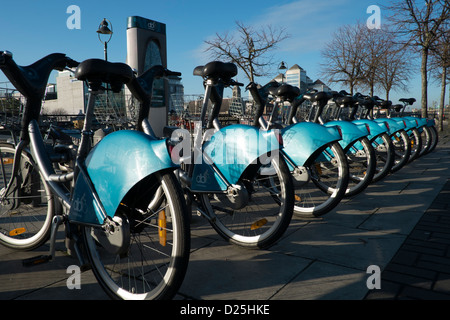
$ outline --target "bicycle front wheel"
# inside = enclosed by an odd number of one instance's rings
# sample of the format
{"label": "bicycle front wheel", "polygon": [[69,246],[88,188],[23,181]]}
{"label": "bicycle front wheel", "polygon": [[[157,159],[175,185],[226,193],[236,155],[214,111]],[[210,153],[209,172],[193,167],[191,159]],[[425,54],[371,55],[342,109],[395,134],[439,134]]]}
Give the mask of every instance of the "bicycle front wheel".
{"label": "bicycle front wheel", "polygon": [[114,228],[107,231],[103,228],[95,227],[84,227],[84,239],[85,247],[95,275],[99,283],[108,295],[114,299],[133,300],[161,300],[171,299],[177,292],[183,281],[188,265],[190,245],[190,231],[188,223],[188,214],[182,190],[172,172],[150,176],[133,188],[123,200],[113,218]]}
{"label": "bicycle front wheel", "polygon": [[0,143],[0,201],[1,205],[0,210],[0,243],[10,248],[18,250],[31,250],[37,248],[47,241],[50,235],[51,223],[53,217],[55,213],[55,204],[49,187],[29,153],[23,150],[18,158],[18,169],[13,181],[11,179],[15,159],[15,146],[10,144]]}
{"label": "bicycle front wheel", "polygon": [[269,247],[279,240],[289,225],[293,212],[293,186],[288,167],[282,157],[275,157],[264,155],[259,158],[255,164],[251,164],[242,175],[237,184],[239,189],[238,193],[241,198],[241,205],[230,205],[230,198],[234,195],[220,194],[202,194],[201,199],[203,207],[209,217],[209,222],[219,235],[231,243],[244,247],[253,249]]}

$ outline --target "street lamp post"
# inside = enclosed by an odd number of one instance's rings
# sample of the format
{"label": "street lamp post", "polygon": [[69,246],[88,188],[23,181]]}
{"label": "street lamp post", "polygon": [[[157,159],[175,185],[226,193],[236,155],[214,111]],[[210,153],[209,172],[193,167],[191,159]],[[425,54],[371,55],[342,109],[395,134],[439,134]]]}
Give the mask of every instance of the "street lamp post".
{"label": "street lamp post", "polygon": [[283,71],[287,69],[287,67],[284,61],[281,61],[280,65],[278,69],[281,70],[282,79],[282,83],[284,83],[284,77],[285,77],[283,73],[284,72],[286,71]]}
{"label": "street lamp post", "polygon": [[[101,22],[97,31],[98,35],[99,41],[104,44],[104,53],[105,61],[107,61],[107,43],[111,40],[113,33],[112,29],[112,25],[110,21],[105,18],[104,18],[102,22]],[[109,35],[109,37],[108,39],[103,41],[100,36],[101,34],[105,35]],[[111,29],[107,26],[110,25],[111,25]],[[109,25],[108,23],[109,21]]]}

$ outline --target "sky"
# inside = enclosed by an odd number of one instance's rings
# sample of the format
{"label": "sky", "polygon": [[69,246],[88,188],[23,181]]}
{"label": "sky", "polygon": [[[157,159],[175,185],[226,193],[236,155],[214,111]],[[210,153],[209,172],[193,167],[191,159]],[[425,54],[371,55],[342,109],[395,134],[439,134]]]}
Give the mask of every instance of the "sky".
{"label": "sky", "polygon": [[[387,2],[372,0],[238,0],[217,1],[193,0],[148,0],[144,1],[128,0],[89,1],[83,0],[16,0],[3,2],[0,9],[0,50],[11,51],[17,64],[28,65],[50,53],[61,52],[78,61],[93,58],[104,58],[103,45],[99,40],[96,31],[101,21],[105,18],[111,21],[114,33],[108,45],[108,61],[126,62],[126,24],[128,16],[140,16],[166,24],[168,60],[168,69],[182,73],[182,82],[185,88],[185,94],[201,94],[203,90],[201,78],[191,75],[195,66],[207,64],[212,58],[204,52],[205,46],[204,41],[213,37],[217,33],[232,32],[235,28],[235,22],[240,21],[247,25],[256,26],[272,25],[284,27],[291,38],[282,42],[273,54],[275,61],[284,61],[289,67],[297,64],[307,71],[307,75],[314,81],[320,78],[320,65],[324,63],[320,53],[325,44],[331,40],[334,32],[342,25],[366,21],[372,14],[366,10],[370,5],[379,5],[381,9],[381,28],[387,13],[383,7]],[[420,75],[418,65],[413,71],[416,76],[411,79],[409,92],[391,92],[391,100],[396,104],[401,97],[414,97],[420,102]],[[72,11],[67,12],[70,5],[77,5],[80,10],[80,29],[69,29],[66,22],[72,17]],[[440,84],[432,81],[429,86],[429,105],[440,100]],[[247,84],[247,80],[240,71],[236,79]],[[266,84],[271,78],[256,78],[257,83]],[[348,89],[329,84],[333,90]],[[278,73],[278,65],[274,65],[273,76]],[[384,97],[385,93],[378,90],[375,94]],[[0,73],[0,82],[6,81],[4,75]],[[232,95],[230,91],[224,95]]]}

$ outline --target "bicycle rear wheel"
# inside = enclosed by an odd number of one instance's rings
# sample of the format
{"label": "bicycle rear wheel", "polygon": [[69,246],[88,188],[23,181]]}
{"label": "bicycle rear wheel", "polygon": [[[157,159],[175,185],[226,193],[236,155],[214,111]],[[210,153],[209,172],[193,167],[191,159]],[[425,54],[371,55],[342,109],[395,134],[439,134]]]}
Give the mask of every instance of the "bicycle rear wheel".
{"label": "bicycle rear wheel", "polygon": [[231,243],[244,247],[253,249],[269,247],[279,240],[289,225],[293,212],[293,190],[292,179],[285,161],[280,157],[273,157],[268,164],[261,159],[270,159],[268,155],[262,155],[255,164],[251,164],[242,175],[237,184],[249,196],[245,204],[234,208],[230,207],[229,196],[225,194],[201,194],[201,201],[204,209],[209,217],[209,222],[219,235]]}
{"label": "bicycle rear wheel", "polygon": [[338,142],[333,142],[316,151],[307,161],[304,168],[307,172],[307,178],[302,181],[296,181],[294,178],[295,190],[295,200],[294,213],[300,216],[313,217],[324,215],[337,206],[343,198],[347,189],[349,181],[349,174],[348,163],[344,151]]}
{"label": "bicycle rear wheel", "polygon": [[[154,300],[171,299],[177,292],[183,281],[188,265],[190,245],[190,231],[188,223],[188,213],[181,188],[172,172],[153,175],[145,179],[132,189],[123,200],[113,219],[116,225],[113,231],[107,232],[103,229],[98,227],[84,227],[84,244],[96,278],[107,294],[114,299],[135,300]],[[161,199],[154,199],[156,193]]]}
{"label": "bicycle rear wheel", "polygon": [[395,172],[401,169],[405,165],[407,164],[410,156],[411,150],[411,145],[409,137],[406,131],[402,130],[395,133],[391,136],[394,145],[395,155],[395,159],[394,164],[391,169],[392,172]]}
{"label": "bicycle rear wheel", "polygon": [[409,132],[409,136],[411,148],[411,153],[408,162],[411,162],[418,158],[422,149],[422,139],[418,129],[414,128]]}
{"label": "bicycle rear wheel", "polygon": [[349,183],[345,195],[346,197],[353,196],[363,191],[372,181],[376,167],[376,158],[374,149],[367,137],[363,137],[350,145],[346,154],[349,167]]}
{"label": "bicycle rear wheel", "polygon": [[38,168],[29,153],[23,150],[17,160],[20,161],[16,176],[7,193],[8,184],[11,178],[15,157],[15,146],[10,144],[0,143],[1,164],[0,177],[0,243],[10,248],[18,250],[31,250],[40,246],[49,239],[52,219],[55,213],[55,204],[49,187],[40,173]]}
{"label": "bicycle rear wheel", "polygon": [[432,127],[426,127],[430,129],[432,140],[429,150],[426,152],[428,153],[432,152],[436,147],[439,140],[439,136],[437,130],[435,126],[430,126]]}
{"label": "bicycle rear wheel", "polygon": [[422,127],[421,137],[422,141],[422,148],[420,152],[420,156],[422,156],[428,153],[433,143],[433,133],[432,133],[430,128],[426,126]]}
{"label": "bicycle rear wheel", "polygon": [[376,171],[374,176],[371,182],[375,182],[379,181],[389,174],[394,163],[395,157],[394,146],[392,141],[390,137],[387,133],[384,133],[372,140],[372,144],[374,148],[376,156]]}

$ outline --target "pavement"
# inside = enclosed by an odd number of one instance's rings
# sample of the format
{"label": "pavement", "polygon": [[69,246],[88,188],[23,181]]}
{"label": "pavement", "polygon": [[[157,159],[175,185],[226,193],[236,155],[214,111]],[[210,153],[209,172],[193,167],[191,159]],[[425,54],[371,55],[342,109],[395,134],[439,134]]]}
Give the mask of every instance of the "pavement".
{"label": "pavement", "polygon": [[[390,300],[399,299],[450,300],[450,134],[448,130],[441,133],[440,141],[435,151],[414,161],[399,171],[372,185],[355,197],[343,200],[335,209],[322,217],[309,219],[294,217],[286,233],[280,241],[267,250],[248,250],[229,244],[216,234],[205,219],[194,215],[192,221],[192,247],[189,266],[185,279],[175,299],[185,303],[198,301],[259,300],[266,302],[284,300]],[[66,283],[71,274],[66,272],[68,267],[78,262],[66,254],[62,238],[57,242],[57,257],[51,262],[30,268],[23,267],[21,260],[49,252],[47,244],[32,252],[17,252],[0,246],[0,300],[104,300],[108,298],[97,283],[91,271],[82,272],[81,289],[68,289]]]}

